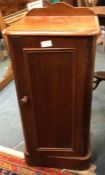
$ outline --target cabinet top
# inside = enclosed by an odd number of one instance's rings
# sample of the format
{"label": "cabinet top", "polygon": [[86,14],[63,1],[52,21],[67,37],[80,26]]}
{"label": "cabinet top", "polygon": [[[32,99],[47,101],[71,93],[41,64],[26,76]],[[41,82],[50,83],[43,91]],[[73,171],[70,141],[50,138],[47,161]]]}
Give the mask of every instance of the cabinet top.
{"label": "cabinet top", "polygon": [[55,3],[48,7],[44,8],[33,9],[26,14],[26,16],[24,16],[24,18],[18,21],[3,31],[3,34],[8,35],[39,35],[50,36],[48,35],[61,36],[87,36],[96,35],[100,33],[100,30],[97,16],[93,13],[90,9],[81,7],[73,7],[65,3]]}

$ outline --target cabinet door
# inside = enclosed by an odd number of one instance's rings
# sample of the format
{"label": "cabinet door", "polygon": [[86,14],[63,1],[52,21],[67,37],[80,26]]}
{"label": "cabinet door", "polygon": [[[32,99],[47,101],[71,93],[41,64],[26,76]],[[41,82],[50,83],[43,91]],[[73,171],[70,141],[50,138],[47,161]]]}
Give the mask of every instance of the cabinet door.
{"label": "cabinet door", "polygon": [[31,153],[35,152],[36,157],[45,155],[50,156],[78,156],[84,154],[83,149],[83,144],[84,139],[83,134],[84,130],[85,106],[85,90],[89,91],[88,90],[88,86],[86,90],[86,65],[88,56],[86,55],[87,49],[87,42],[86,38],[81,41],[77,38],[57,37],[47,38],[48,41],[50,39],[54,43],[52,47],[42,48],[39,43],[44,39],[45,41],[47,39],[39,37],[28,37],[14,37],[10,40],[12,44],[12,50],[14,69],[19,101],[22,118],[27,151]]}

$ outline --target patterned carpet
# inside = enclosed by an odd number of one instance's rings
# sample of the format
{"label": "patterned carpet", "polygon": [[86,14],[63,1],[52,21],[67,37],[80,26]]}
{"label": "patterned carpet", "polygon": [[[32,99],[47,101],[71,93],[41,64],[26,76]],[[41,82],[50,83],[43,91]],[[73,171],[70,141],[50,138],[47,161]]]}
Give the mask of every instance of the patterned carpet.
{"label": "patterned carpet", "polygon": [[79,171],[63,169],[48,168],[40,167],[36,167],[28,166],[25,161],[24,158],[24,154],[21,152],[8,148],[1,146],[0,147],[0,175],[96,175],[95,171],[96,167],[94,164],[90,166],[91,167],[87,170],[83,171]]}
{"label": "patterned carpet", "polygon": [[21,175],[19,174],[24,175],[73,175],[72,173],[68,172],[66,172],[66,170],[55,169],[51,168],[33,167],[27,165],[24,159],[23,153],[12,150],[12,149],[3,148],[2,147],[3,151],[0,151],[0,174],[3,175]]}

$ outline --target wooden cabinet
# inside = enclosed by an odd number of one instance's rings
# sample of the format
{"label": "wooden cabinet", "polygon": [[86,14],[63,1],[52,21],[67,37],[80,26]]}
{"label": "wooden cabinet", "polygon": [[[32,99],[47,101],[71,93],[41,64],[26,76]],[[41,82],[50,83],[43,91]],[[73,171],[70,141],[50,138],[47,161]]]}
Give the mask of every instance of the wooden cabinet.
{"label": "wooden cabinet", "polygon": [[6,29],[4,33],[8,39],[14,71],[18,97],[25,139],[26,147],[25,156],[28,163],[38,166],[42,166],[63,168],[84,169],[89,167],[91,154],[90,147],[90,122],[91,108],[92,84],[95,52],[96,36],[99,32],[99,27],[97,18],[90,10],[83,8],[74,8],[64,3],[57,3],[47,8],[41,9],[35,9],[29,12],[25,18]]}

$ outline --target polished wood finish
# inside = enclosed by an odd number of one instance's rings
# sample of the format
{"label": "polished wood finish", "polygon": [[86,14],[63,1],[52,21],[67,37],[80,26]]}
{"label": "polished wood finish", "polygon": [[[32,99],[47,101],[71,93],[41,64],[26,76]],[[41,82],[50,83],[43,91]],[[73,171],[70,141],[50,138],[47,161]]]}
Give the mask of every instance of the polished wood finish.
{"label": "polished wood finish", "polygon": [[[26,146],[25,156],[28,163],[33,165],[40,166],[79,169],[85,169],[89,167],[91,155],[90,146],[90,120],[91,108],[92,86],[94,62],[96,42],[96,35],[100,32],[97,18],[90,10],[83,8],[74,8],[64,3],[60,3],[52,5],[48,8],[40,9],[35,9],[29,12],[26,17],[4,31],[4,34],[8,39],[13,65],[17,91],[23,126]],[[41,44],[46,41],[49,41],[50,47]]]}
{"label": "polished wood finish", "polygon": [[[49,8],[33,9],[27,13],[27,15],[21,20],[9,27],[5,34],[20,35],[43,35],[47,36],[51,34],[52,35],[75,36],[79,36],[96,35],[99,33],[98,22],[97,18],[92,11],[87,8],[74,8],[71,6],[63,6],[63,3],[57,3],[53,6],[49,6]],[[68,25],[69,23],[73,25]],[[70,18],[67,17],[70,16]],[[76,12],[76,17],[75,15]],[[53,14],[53,19],[52,17]],[[59,23],[58,21],[59,18]],[[62,17],[63,15],[63,19]],[[84,17],[85,15],[85,19]],[[50,24],[50,28],[49,26]]]}

